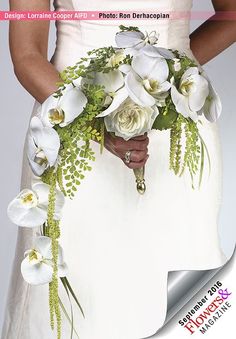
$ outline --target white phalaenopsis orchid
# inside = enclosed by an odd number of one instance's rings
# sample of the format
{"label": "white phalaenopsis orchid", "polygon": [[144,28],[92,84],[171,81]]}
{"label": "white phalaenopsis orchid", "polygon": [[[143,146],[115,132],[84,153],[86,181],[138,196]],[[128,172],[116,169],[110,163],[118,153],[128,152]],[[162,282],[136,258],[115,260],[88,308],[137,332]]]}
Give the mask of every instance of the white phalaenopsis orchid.
{"label": "white phalaenopsis orchid", "polygon": [[206,101],[202,109],[202,111],[204,114],[207,120],[211,121],[209,122],[213,122],[217,121],[217,120],[221,114],[222,110],[222,104],[219,96],[214,88],[210,82],[209,85],[209,94],[206,99]]}
{"label": "white phalaenopsis orchid", "polygon": [[50,167],[54,166],[57,160],[59,150],[60,146],[60,139],[56,131],[52,128],[48,127],[44,127],[41,121],[38,117],[33,117],[31,120],[30,125],[27,143],[27,154],[30,166],[33,172],[36,176],[41,176],[46,169],[50,166]]}
{"label": "white phalaenopsis orchid", "polygon": [[221,100],[218,94],[212,85],[210,80],[208,76],[204,70],[202,74],[206,79],[207,79],[209,87],[209,94],[206,99],[205,103],[201,111],[205,116],[208,121],[213,122],[217,121],[217,120],[221,114],[222,110],[222,105]]}
{"label": "white phalaenopsis orchid", "polygon": [[86,97],[79,87],[74,86],[69,83],[63,91],[63,95],[59,98],[55,98],[52,93],[42,104],[38,112],[39,115],[44,125],[45,126],[52,127],[55,125],[59,125],[63,127],[69,124],[82,113],[87,103],[87,99]]}
{"label": "white phalaenopsis orchid", "polygon": [[[8,209],[8,216],[12,222],[19,226],[28,227],[35,227],[43,225],[47,219],[47,212],[49,201],[48,199],[50,186],[42,182],[38,182],[32,185],[32,189],[26,189],[22,190],[16,198],[9,204]],[[64,204],[64,195],[60,191],[56,190],[55,208],[54,219],[59,221],[61,217],[61,211]]]}
{"label": "white phalaenopsis orchid", "polygon": [[[25,253],[25,257],[21,264],[21,272],[24,279],[27,283],[34,285],[46,284],[52,281],[53,271],[52,251],[51,246],[52,248],[52,242],[51,238],[44,236],[38,236],[35,240],[34,248],[26,251]],[[63,250],[59,244],[58,253],[58,277],[65,277],[67,273],[67,266],[64,261],[63,254]]]}
{"label": "white phalaenopsis orchid", "polygon": [[108,115],[104,118],[104,122],[106,126],[107,131],[114,132],[118,136],[122,137],[123,139],[127,140],[133,137],[141,135],[151,130],[153,123],[155,119],[159,113],[157,106],[149,107],[142,107],[134,102],[128,97],[115,111]]}
{"label": "white phalaenopsis orchid", "polygon": [[178,89],[173,82],[171,89],[171,95],[174,105],[175,103],[176,110],[186,118],[190,117],[193,121],[197,122],[199,113],[203,106],[209,93],[209,89],[208,82],[203,76],[199,74],[199,69],[196,67],[191,67],[187,69],[181,78],[180,83]]}
{"label": "white phalaenopsis orchid", "polygon": [[171,50],[162,47],[158,47],[153,45],[148,44],[143,48],[139,51],[142,53],[151,57],[158,57],[166,59],[174,59],[175,57],[175,56]]}
{"label": "white phalaenopsis orchid", "polygon": [[126,87],[129,94],[133,101],[140,105],[144,107],[148,106],[159,105],[163,105],[163,99],[169,94],[167,93],[171,86],[170,82],[167,81],[169,73],[169,68],[167,63],[164,58],[155,57],[151,57],[145,54],[141,54],[134,57],[131,64],[132,69],[127,75],[125,81]]}
{"label": "white phalaenopsis orchid", "polygon": [[134,56],[140,53],[147,53],[147,55],[154,57],[162,57],[168,59],[174,58],[174,54],[169,50],[165,48],[155,46],[158,40],[158,36],[156,32],[157,31],[153,31],[145,34],[139,31],[123,31],[116,34],[115,40],[118,47],[125,49],[125,53]]}
{"label": "white phalaenopsis orchid", "polygon": [[109,106],[103,110],[101,113],[96,116],[99,117],[103,117],[109,114],[119,107],[122,102],[128,97],[128,94],[124,86],[124,78],[121,72],[117,69],[107,73],[97,72],[99,73],[94,74],[94,78],[89,80],[91,82],[95,84],[98,84],[104,86],[104,89],[107,95],[105,102],[105,106]]}
{"label": "white phalaenopsis orchid", "polygon": [[117,33],[115,37],[115,40],[118,47],[123,48],[134,48],[138,50],[146,46],[147,45],[155,45],[158,40],[158,36],[156,32],[154,31],[145,34],[140,31],[133,31],[129,30],[131,31],[122,31]]}

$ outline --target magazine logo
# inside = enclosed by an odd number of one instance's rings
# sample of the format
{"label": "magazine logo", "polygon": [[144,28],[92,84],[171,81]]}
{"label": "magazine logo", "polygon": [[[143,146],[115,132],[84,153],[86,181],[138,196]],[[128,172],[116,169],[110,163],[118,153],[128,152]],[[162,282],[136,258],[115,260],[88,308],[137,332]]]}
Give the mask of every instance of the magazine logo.
{"label": "magazine logo", "polygon": [[[210,291],[212,296],[216,291],[218,295],[209,303],[207,304],[209,298],[205,295],[194,307],[183,319],[179,321],[179,324],[185,328],[190,334],[194,334],[196,331],[200,331],[203,334],[231,307],[231,305],[228,300],[232,293],[228,291],[228,288],[222,289],[216,289],[216,283],[214,287],[209,290],[208,294]],[[197,315],[193,315],[202,307],[205,306],[204,304],[208,305]],[[222,285],[218,280],[217,284],[218,288]]]}

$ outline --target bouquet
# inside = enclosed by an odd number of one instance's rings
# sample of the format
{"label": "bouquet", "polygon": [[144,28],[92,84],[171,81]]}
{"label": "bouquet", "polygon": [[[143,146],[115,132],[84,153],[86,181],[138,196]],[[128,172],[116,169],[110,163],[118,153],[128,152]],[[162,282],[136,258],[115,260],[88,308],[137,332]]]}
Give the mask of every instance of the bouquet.
{"label": "bouquet", "polygon": [[[90,51],[74,65],[68,67],[60,73],[61,81],[56,92],[49,96],[40,107],[30,123],[28,137],[28,161],[37,180],[30,189],[25,189],[8,205],[8,215],[16,225],[26,227],[37,227],[39,231],[33,248],[26,251],[21,266],[22,276],[28,284],[49,284],[49,303],[51,326],[53,330],[55,319],[57,324],[57,337],[61,338],[61,311],[64,312],[71,325],[71,338],[76,331],[73,325],[73,311],[68,315],[67,309],[62,303],[58,292],[59,280],[61,281],[70,300],[74,299],[84,316],[83,310],[67,278],[68,269],[64,260],[63,251],[59,244],[60,232],[60,221],[65,197],[73,198],[86,172],[91,170],[91,162],[96,159],[90,141],[99,141],[101,154],[104,147],[105,131],[126,140],[154,129],[160,131],[170,129],[170,137],[169,168],[177,175],[181,176],[187,168],[189,172],[194,186],[194,177],[199,174],[199,186],[201,183],[204,164],[204,154],[210,155],[198,129],[201,114],[212,122],[216,121],[221,112],[221,102],[205,73],[196,62],[180,51],[157,47],[158,35],[154,32],[144,34],[136,27],[121,27],[115,38],[117,47],[104,47]],[[134,170],[138,193],[145,194],[144,167]]]}

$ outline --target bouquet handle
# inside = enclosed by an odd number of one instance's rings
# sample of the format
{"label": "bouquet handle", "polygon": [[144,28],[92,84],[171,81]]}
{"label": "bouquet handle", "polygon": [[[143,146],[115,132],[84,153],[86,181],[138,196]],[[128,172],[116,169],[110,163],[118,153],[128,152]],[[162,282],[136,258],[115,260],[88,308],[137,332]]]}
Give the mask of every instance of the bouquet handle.
{"label": "bouquet handle", "polygon": [[133,169],[133,170],[136,180],[136,182],[137,186],[136,186],[138,193],[143,194],[144,194],[146,190],[146,186],[144,176],[145,170],[145,166],[142,166],[144,167]]}

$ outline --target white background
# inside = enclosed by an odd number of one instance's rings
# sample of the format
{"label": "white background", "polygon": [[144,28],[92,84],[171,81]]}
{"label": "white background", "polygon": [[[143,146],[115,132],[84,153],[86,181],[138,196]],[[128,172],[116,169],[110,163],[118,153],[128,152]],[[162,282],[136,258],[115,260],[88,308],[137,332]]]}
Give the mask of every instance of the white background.
{"label": "white background", "polygon": [[[4,307],[14,251],[17,230],[15,226],[8,221],[6,214],[7,206],[9,202],[19,191],[23,145],[26,131],[34,100],[21,86],[15,78],[8,50],[8,22],[1,22],[0,39],[0,63],[1,85],[0,97],[1,109],[0,137],[1,153],[1,190],[0,199],[1,213],[0,218],[1,222],[0,253],[0,330],[3,317]],[[221,97],[223,104],[223,113],[219,123],[220,127],[224,159],[224,195],[219,227],[223,249],[228,258],[232,254],[236,238],[234,229],[236,210],[233,201],[235,201],[236,182],[235,177],[236,169],[235,152],[236,138],[235,127],[236,123],[235,104],[236,90],[235,83],[236,73],[235,62],[236,48],[234,44],[227,50],[206,65],[204,67],[214,84]],[[212,8],[210,0],[195,0],[193,10],[211,10]],[[51,27],[50,47],[49,58],[54,48],[54,39],[55,31],[53,21]],[[4,0],[1,3],[1,10],[8,10],[8,1]],[[191,22],[191,28],[193,29],[199,25],[200,21],[195,20]],[[184,332],[178,332],[182,338]],[[170,334],[166,334],[168,338],[171,338]]]}

